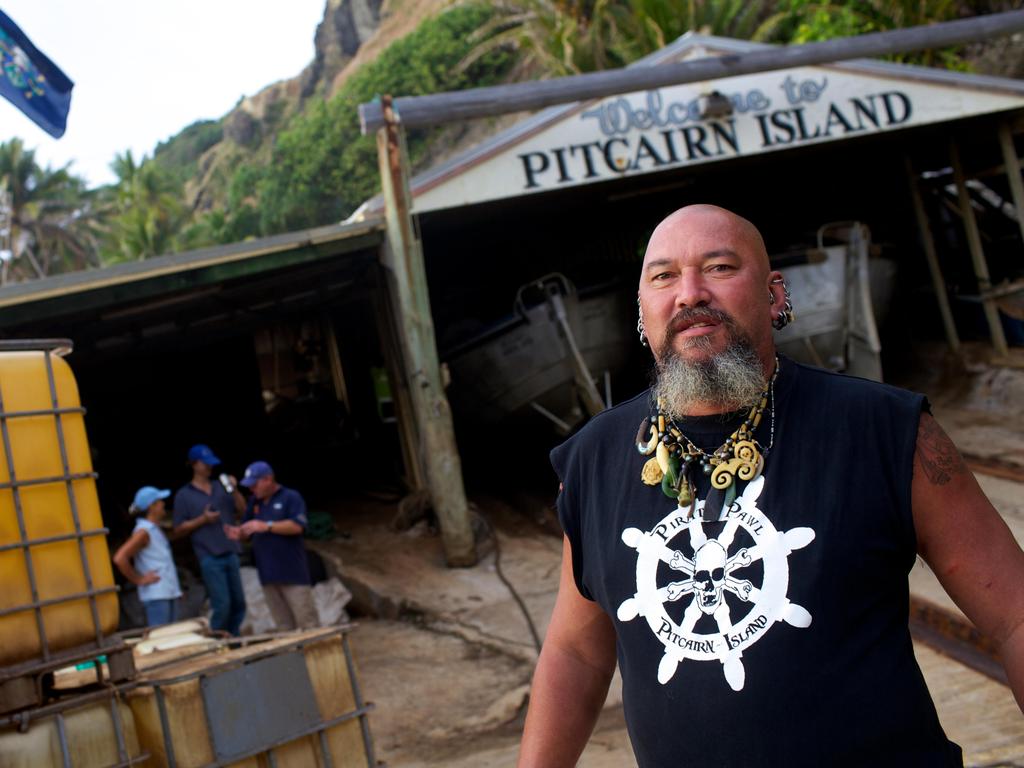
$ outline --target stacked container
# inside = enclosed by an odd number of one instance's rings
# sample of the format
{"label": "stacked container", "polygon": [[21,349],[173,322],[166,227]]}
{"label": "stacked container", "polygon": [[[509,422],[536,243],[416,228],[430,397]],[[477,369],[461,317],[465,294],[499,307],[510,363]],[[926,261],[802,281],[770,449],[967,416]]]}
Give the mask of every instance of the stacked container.
{"label": "stacked container", "polygon": [[[205,647],[185,658],[158,664],[137,675],[132,648],[117,634],[118,602],[76,382],[62,354],[72,346],[66,341],[0,342],[0,754],[0,768],[124,768],[131,766],[274,768],[336,767],[371,768],[376,765],[366,716],[371,707],[362,700],[345,626],[253,641],[229,641],[212,651]],[[87,686],[70,693],[55,688],[54,672],[74,665],[96,672]]]}

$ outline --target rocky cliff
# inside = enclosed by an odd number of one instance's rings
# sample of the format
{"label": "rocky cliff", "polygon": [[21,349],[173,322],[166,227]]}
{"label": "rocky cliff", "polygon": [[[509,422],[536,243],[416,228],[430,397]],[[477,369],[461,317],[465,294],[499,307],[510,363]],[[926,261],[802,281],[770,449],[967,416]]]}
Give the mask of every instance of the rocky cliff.
{"label": "rocky cliff", "polygon": [[444,6],[445,0],[326,0],[323,19],[315,31],[315,59],[296,77],[271,84],[256,94],[242,98],[231,112],[222,118],[223,134],[221,140],[206,149],[198,159],[196,175],[185,183],[186,199],[190,206],[199,211],[209,210],[224,203],[232,171],[241,159],[267,155],[277,132],[290,116],[303,109],[309,100],[330,98],[351,70],[384,48],[391,41],[414,29],[421,19]]}

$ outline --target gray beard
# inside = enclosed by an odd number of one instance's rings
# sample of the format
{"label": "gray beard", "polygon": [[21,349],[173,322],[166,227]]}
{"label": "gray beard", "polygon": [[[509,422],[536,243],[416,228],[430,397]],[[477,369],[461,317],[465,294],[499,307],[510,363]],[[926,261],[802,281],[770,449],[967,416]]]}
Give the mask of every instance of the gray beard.
{"label": "gray beard", "polygon": [[[749,340],[734,333],[729,345],[722,353],[696,362],[686,361],[671,346],[671,338],[667,339],[662,349],[655,373],[654,395],[662,404],[663,413],[673,419],[683,418],[700,407],[714,406],[724,413],[754,404],[758,399],[766,383],[761,362]],[[710,345],[701,336],[690,341],[689,348],[696,349]]]}

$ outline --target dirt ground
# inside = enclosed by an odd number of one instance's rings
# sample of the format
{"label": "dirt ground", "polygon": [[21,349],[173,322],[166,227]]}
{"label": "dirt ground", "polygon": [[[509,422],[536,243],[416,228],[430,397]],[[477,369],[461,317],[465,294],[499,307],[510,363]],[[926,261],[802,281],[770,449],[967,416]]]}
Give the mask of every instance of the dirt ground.
{"label": "dirt ground", "polygon": [[[439,537],[423,522],[400,534],[389,527],[396,511],[395,504],[365,499],[347,504],[342,516],[349,538],[311,544],[353,592],[352,610],[360,626],[351,634],[365,694],[377,706],[370,719],[379,759],[391,766],[414,768],[501,768],[514,765],[536,652],[527,620],[495,566],[498,553],[503,574],[521,598],[538,633],[543,636],[557,588],[561,542],[550,526],[537,525],[537,510],[547,502],[535,498],[529,511],[494,498],[475,498],[474,503],[496,532],[500,552],[490,549],[473,569],[445,569]],[[948,736],[963,746],[967,766],[1024,765],[1024,718],[1007,688],[918,642],[914,647]],[[1024,372],[975,366],[967,375],[924,382],[939,421],[968,455],[993,456],[1024,469]],[[635,766],[622,714],[619,680],[615,681],[595,732],[579,764],[584,768],[627,768]],[[1020,540],[1024,541],[1024,488],[1019,481],[976,473],[983,487]],[[912,592],[953,606],[923,564],[913,574]]]}

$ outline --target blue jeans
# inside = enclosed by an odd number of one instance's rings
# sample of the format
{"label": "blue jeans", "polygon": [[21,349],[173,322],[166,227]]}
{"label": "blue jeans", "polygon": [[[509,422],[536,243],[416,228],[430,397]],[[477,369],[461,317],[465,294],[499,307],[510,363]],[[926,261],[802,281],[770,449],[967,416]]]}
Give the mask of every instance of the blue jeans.
{"label": "blue jeans", "polygon": [[238,636],[240,626],[245,616],[246,606],[239,568],[238,554],[228,553],[217,556],[206,556],[200,559],[201,574],[208,594],[212,611],[211,628],[215,630],[225,630],[234,636]]}
{"label": "blue jeans", "polygon": [[142,601],[148,626],[157,626],[171,623],[176,620],[177,609],[177,599],[155,599],[157,600]]}

